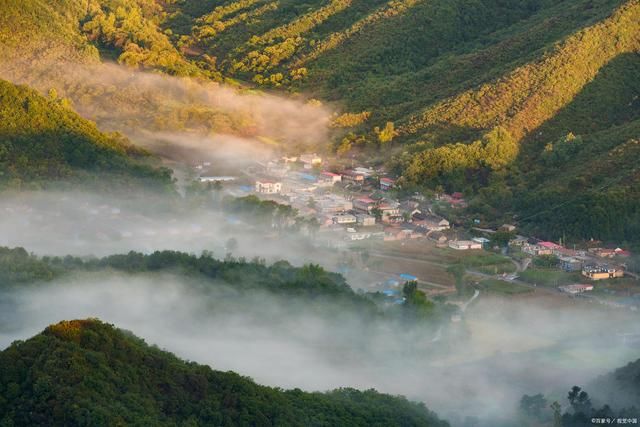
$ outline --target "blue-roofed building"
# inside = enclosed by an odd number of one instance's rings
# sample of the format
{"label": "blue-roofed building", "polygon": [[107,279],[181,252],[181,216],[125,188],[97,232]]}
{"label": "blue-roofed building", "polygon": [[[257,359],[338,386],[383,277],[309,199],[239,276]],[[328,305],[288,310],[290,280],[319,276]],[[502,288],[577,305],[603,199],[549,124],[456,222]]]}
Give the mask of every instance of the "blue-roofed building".
{"label": "blue-roofed building", "polygon": [[409,274],[399,274],[400,278],[406,281],[417,281],[418,279],[417,277]]}
{"label": "blue-roofed building", "polygon": [[318,179],[314,176],[315,175],[301,173],[300,176],[303,179],[307,181],[314,182]]}
{"label": "blue-roofed building", "polygon": [[396,287],[400,285],[400,282],[398,280],[392,279],[388,279],[385,283],[387,286],[391,286]]}
{"label": "blue-roofed building", "polygon": [[386,296],[389,297],[399,296],[400,295],[400,291],[399,290],[391,289],[386,289],[381,292]]}

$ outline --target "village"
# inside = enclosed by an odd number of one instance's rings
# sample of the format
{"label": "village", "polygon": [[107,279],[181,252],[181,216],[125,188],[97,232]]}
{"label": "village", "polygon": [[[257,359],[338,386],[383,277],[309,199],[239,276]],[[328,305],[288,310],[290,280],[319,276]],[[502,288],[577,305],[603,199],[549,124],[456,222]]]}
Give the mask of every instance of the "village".
{"label": "village", "polygon": [[[513,268],[494,268],[493,274],[486,274],[491,266],[485,266],[484,272],[468,268],[469,277],[477,279],[475,283],[495,283],[502,289],[507,284],[522,291],[545,287],[561,295],[580,298],[591,298],[604,304],[636,310],[640,305],[640,286],[637,273],[629,269],[627,263],[632,254],[623,248],[604,248],[594,242],[582,248],[568,248],[560,244],[520,234],[516,225],[507,224],[494,228],[482,228],[477,220],[471,220],[472,226],[466,226],[458,218],[468,204],[462,193],[424,195],[420,194],[403,195],[395,187],[397,182],[383,171],[360,166],[338,169],[314,152],[300,155],[269,159],[246,168],[241,176],[216,176],[211,174],[206,163],[195,166],[199,182],[221,182],[226,193],[234,197],[251,195],[293,207],[301,216],[315,218],[319,227],[313,238],[317,245],[336,250],[359,252],[364,250],[382,257],[394,249],[399,258],[415,259],[415,264],[423,251],[439,250],[446,262],[485,253],[497,253]],[[434,283],[432,277],[421,277],[420,268],[408,271],[386,272],[375,288],[399,303],[399,284],[413,279],[425,284],[427,293],[444,294],[457,291],[449,279]],[[367,271],[372,268],[365,263],[359,267]]]}

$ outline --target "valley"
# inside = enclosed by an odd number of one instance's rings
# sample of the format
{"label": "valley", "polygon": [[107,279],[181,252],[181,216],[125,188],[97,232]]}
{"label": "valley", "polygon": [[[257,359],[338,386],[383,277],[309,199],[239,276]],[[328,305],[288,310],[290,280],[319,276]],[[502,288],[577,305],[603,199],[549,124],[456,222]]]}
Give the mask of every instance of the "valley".
{"label": "valley", "polygon": [[296,425],[325,426],[582,427],[605,423],[637,423],[640,394],[638,367],[640,281],[640,0],[166,0],[0,0],[0,425]]}

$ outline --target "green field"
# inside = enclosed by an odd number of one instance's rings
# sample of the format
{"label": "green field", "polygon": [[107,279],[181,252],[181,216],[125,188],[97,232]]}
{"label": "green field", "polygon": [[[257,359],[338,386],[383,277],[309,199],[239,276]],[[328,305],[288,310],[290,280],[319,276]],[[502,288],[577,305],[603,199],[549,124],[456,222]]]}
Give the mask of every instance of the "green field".
{"label": "green field", "polygon": [[579,283],[584,281],[581,277],[580,273],[569,273],[556,269],[534,268],[530,268],[519,274],[521,280],[533,284],[544,286],[550,286],[555,287],[568,284]]}
{"label": "green field", "polygon": [[512,295],[523,294],[533,292],[533,290],[524,286],[500,280],[496,279],[487,279],[480,282],[479,286],[484,290],[490,293],[495,293],[508,295]]}
{"label": "green field", "polygon": [[512,273],[516,271],[516,266],[511,262],[509,258],[500,255],[487,252],[483,252],[480,254],[474,254],[461,258],[459,262],[468,269],[474,270],[486,274],[495,274]]}

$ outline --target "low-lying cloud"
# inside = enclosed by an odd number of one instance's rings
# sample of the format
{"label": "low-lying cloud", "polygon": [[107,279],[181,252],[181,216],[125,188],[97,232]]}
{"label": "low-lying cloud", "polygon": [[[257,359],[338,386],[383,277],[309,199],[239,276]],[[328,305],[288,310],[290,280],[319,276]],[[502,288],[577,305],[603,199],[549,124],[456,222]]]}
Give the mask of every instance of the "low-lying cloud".
{"label": "low-lying cloud", "polygon": [[272,149],[280,144],[284,147],[293,145],[302,147],[324,145],[328,139],[329,109],[314,103],[309,103],[300,97],[295,99],[230,86],[214,82],[169,76],[161,73],[136,70],[113,63],[82,63],[28,58],[18,63],[0,63],[0,77],[19,84],[26,84],[48,95],[53,88],[59,97],[66,97],[72,100],[74,109],[83,116],[96,122],[104,130],[122,132],[136,143],[153,148],[160,141],[170,142],[183,151],[195,148],[195,142],[199,143],[196,154],[214,154],[229,148],[217,146],[218,141],[241,142],[256,148],[257,153],[245,149],[244,155],[254,159],[264,159],[260,150]]}
{"label": "low-lying cloud", "polygon": [[524,301],[482,298],[468,309],[464,321],[452,324],[440,341],[433,342],[434,330],[407,328],[384,320],[374,320],[357,312],[324,313],[322,308],[301,299],[254,291],[249,294],[240,294],[227,285],[170,275],[130,275],[103,272],[91,274],[86,273],[54,283],[5,291],[0,297],[4,304],[1,317],[0,347],[35,334],[49,324],[65,319],[96,317],[130,330],[147,340],[184,358],[211,365],[214,369],[235,371],[250,376],[260,383],[287,388],[298,387],[308,390],[324,390],[345,386],[376,389],[422,401],[456,425],[467,416],[478,416],[488,420],[503,420],[512,417],[522,393],[558,392],[561,400],[567,388],[576,383],[582,385],[594,377],[637,357],[637,352],[616,340],[615,333],[629,328],[629,313],[606,311],[580,305],[566,306],[561,310],[536,306]]}

